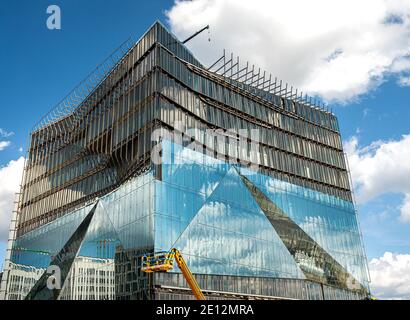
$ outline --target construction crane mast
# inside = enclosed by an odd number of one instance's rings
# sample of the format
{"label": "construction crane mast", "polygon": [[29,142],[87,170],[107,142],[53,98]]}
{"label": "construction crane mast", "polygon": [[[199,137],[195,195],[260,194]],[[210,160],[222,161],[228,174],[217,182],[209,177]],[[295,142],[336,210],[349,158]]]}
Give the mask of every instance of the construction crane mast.
{"label": "construction crane mast", "polygon": [[189,269],[182,255],[178,249],[174,248],[167,252],[160,252],[152,256],[148,256],[144,255],[142,258],[142,266],[141,271],[146,273],[159,272],[167,272],[173,269],[173,261],[175,260],[178,266],[192,291],[197,300],[206,300],[204,295],[201,290],[195,278]]}

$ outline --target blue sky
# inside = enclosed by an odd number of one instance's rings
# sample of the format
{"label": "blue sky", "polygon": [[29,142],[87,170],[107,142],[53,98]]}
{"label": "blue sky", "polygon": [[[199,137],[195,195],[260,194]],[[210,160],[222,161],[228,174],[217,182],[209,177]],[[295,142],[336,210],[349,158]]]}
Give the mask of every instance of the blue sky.
{"label": "blue sky", "polygon": [[[342,106],[336,106],[332,109],[338,117],[342,138],[346,140],[353,136],[358,136],[361,145],[366,146],[377,140],[399,140],[402,135],[410,133],[409,121],[410,117],[410,88],[398,86],[394,77],[387,77],[381,86],[360,99],[360,101]],[[369,259],[380,257],[386,251],[401,253],[410,253],[410,225],[399,221],[399,208],[404,196],[399,193],[388,193],[363,204],[359,204],[357,208],[359,212],[366,250]]]}
{"label": "blue sky", "polygon": [[[404,134],[410,134],[409,120],[410,116],[410,88],[397,86],[395,78],[387,78],[385,83],[375,90],[364,97],[358,102],[348,104],[344,106],[336,106],[332,109],[338,117],[342,138],[346,140],[353,136],[358,136],[360,144],[366,146],[377,140],[398,140]],[[398,220],[400,214],[398,208],[404,196],[399,193],[389,193],[357,206],[361,220],[362,230],[364,234],[365,246],[369,259],[380,257],[386,251],[401,253],[410,253],[410,225],[402,223]]]}
{"label": "blue sky", "polygon": [[[0,104],[1,115],[0,120],[0,128],[14,134],[6,138],[0,137],[0,141],[10,141],[11,145],[0,152],[0,166],[6,166],[11,160],[15,160],[24,155],[28,143],[29,133],[37,121],[63,98],[100,63],[122,43],[130,37],[137,39],[158,19],[165,21],[164,10],[172,6],[172,1],[123,1],[119,6],[119,1],[78,0],[62,1],[30,1],[1,1],[0,6],[0,40],[2,44],[0,52],[0,65],[2,70],[0,80],[0,93],[3,98]],[[50,4],[60,5],[62,15],[62,30],[50,30],[45,26],[49,15],[45,12]],[[2,265],[5,247],[4,241],[0,241],[0,266]],[[23,148],[23,153],[18,149]]]}
{"label": "blue sky", "polygon": [[[0,141],[11,141],[10,145],[0,152],[0,166],[5,166],[25,154],[18,149],[26,149],[30,130],[38,119],[55,105],[117,47],[130,36],[137,40],[157,18],[169,26],[181,38],[207,24],[211,24],[211,32],[192,41],[189,48],[206,62],[219,56],[222,44],[245,55],[274,73],[278,72],[282,76],[319,95],[329,102],[338,117],[343,140],[347,142],[354,136],[357,140],[356,148],[351,152],[359,154],[357,161],[377,160],[376,154],[383,144],[402,140],[402,136],[410,133],[410,87],[397,84],[407,68],[390,67],[386,64],[370,66],[372,76],[361,81],[362,74],[345,71],[353,79],[356,75],[359,80],[353,83],[347,80],[338,86],[346,89],[337,91],[318,81],[324,78],[334,80],[322,71],[324,66],[339,73],[337,66],[318,64],[316,70],[310,67],[313,63],[299,64],[294,62],[304,60],[295,49],[294,54],[284,55],[278,48],[295,48],[295,41],[282,41],[277,34],[272,36],[271,42],[279,41],[276,47],[283,62],[275,64],[273,59],[252,53],[243,38],[252,41],[252,51],[264,52],[263,48],[254,51],[264,19],[251,18],[264,11],[253,7],[246,30],[226,29],[225,20],[211,6],[211,0],[197,0],[197,5],[175,6],[173,1],[82,0],[58,1],[15,1],[7,0],[0,3],[0,36],[1,44],[0,57],[1,75],[0,79],[1,107],[0,128],[14,134],[7,137],[0,134]],[[358,207],[368,259],[380,258],[387,252],[405,255],[410,254],[410,224],[402,221],[400,217],[406,190],[392,188],[363,195]],[[330,50],[338,49],[331,56],[336,62],[345,57],[347,61],[360,61],[360,54],[366,56],[373,49],[380,55],[384,48],[366,47],[350,42],[359,49],[353,52],[345,45],[352,35],[340,26],[336,25],[343,32],[338,43],[329,45]],[[62,13],[62,30],[49,30],[46,26],[46,8],[53,3],[59,5]],[[300,39],[325,40],[313,26],[306,29],[306,35],[300,32]],[[358,192],[366,193],[366,180],[357,180]],[[299,31],[293,26],[288,28],[282,23],[283,32],[291,30],[293,39],[299,39],[295,35]],[[234,14],[240,15],[247,1],[241,0],[242,7],[232,6]],[[362,23],[359,16],[361,28],[372,28],[375,24],[369,20]],[[229,8],[229,1],[220,1],[218,10]],[[2,262],[5,243],[0,240],[0,259]],[[389,53],[385,55],[395,61],[403,57]],[[323,61],[314,57],[319,53],[311,51],[310,61]],[[389,43],[389,34],[379,42]],[[378,141],[375,147],[369,152],[366,148]],[[312,81],[308,74],[315,74],[317,81]],[[359,162],[353,172],[361,172]],[[383,6],[384,0],[377,0],[375,4]],[[164,13],[174,6],[169,17]],[[353,19],[350,24],[355,27],[359,24]],[[287,12],[285,7],[277,7],[279,11]],[[312,46],[300,40],[308,48]],[[238,30],[242,33],[234,37]],[[265,38],[262,43],[270,42]],[[261,5],[268,4],[262,0]],[[402,179],[410,179],[404,175]]]}

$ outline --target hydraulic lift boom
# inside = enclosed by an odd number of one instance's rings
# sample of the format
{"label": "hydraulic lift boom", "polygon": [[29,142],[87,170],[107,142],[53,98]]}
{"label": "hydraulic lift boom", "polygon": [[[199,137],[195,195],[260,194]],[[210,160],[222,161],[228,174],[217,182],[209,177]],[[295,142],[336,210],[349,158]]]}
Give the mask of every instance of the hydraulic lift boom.
{"label": "hydraulic lift boom", "polygon": [[173,268],[173,260],[175,259],[176,262],[197,300],[206,300],[204,295],[201,290],[195,278],[189,269],[182,255],[178,249],[174,248],[167,252],[162,252],[158,253],[153,256],[142,256],[142,266],[141,271],[148,273],[157,272],[167,272]]}

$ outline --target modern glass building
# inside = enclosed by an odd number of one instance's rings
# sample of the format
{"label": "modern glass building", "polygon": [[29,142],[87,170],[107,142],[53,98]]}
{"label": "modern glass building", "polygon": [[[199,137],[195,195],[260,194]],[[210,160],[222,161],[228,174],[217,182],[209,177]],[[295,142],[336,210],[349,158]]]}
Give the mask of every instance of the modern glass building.
{"label": "modern glass building", "polygon": [[193,295],[178,268],[166,273],[146,274],[140,271],[142,255],[179,248],[208,299],[362,299],[369,295],[367,264],[336,117],[332,113],[312,104],[260,72],[244,68],[223,56],[213,69],[205,68],[178,39],[157,21],[137,42],[121,46],[65,99],[38,123],[32,132],[21,189],[16,201],[0,294],[2,299],[192,299]]}

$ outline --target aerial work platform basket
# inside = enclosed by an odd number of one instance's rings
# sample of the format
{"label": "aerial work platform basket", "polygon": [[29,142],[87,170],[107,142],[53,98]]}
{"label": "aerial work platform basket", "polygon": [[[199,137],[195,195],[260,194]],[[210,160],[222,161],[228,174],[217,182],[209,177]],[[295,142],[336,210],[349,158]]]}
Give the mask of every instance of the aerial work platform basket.
{"label": "aerial work platform basket", "polygon": [[174,259],[186,280],[197,300],[205,300],[205,297],[200,288],[193,275],[189,269],[182,255],[178,249],[173,248],[168,252],[158,252],[149,256],[145,254],[142,258],[141,271],[146,273],[161,272],[167,272],[173,269],[173,265]]}
{"label": "aerial work platform basket", "polygon": [[148,273],[157,272],[168,272],[168,271],[173,269],[173,263],[175,254],[171,252],[172,251],[168,252],[162,251],[164,252],[158,252],[150,256],[146,255],[145,254],[142,258],[142,264],[141,271],[144,272]]}

